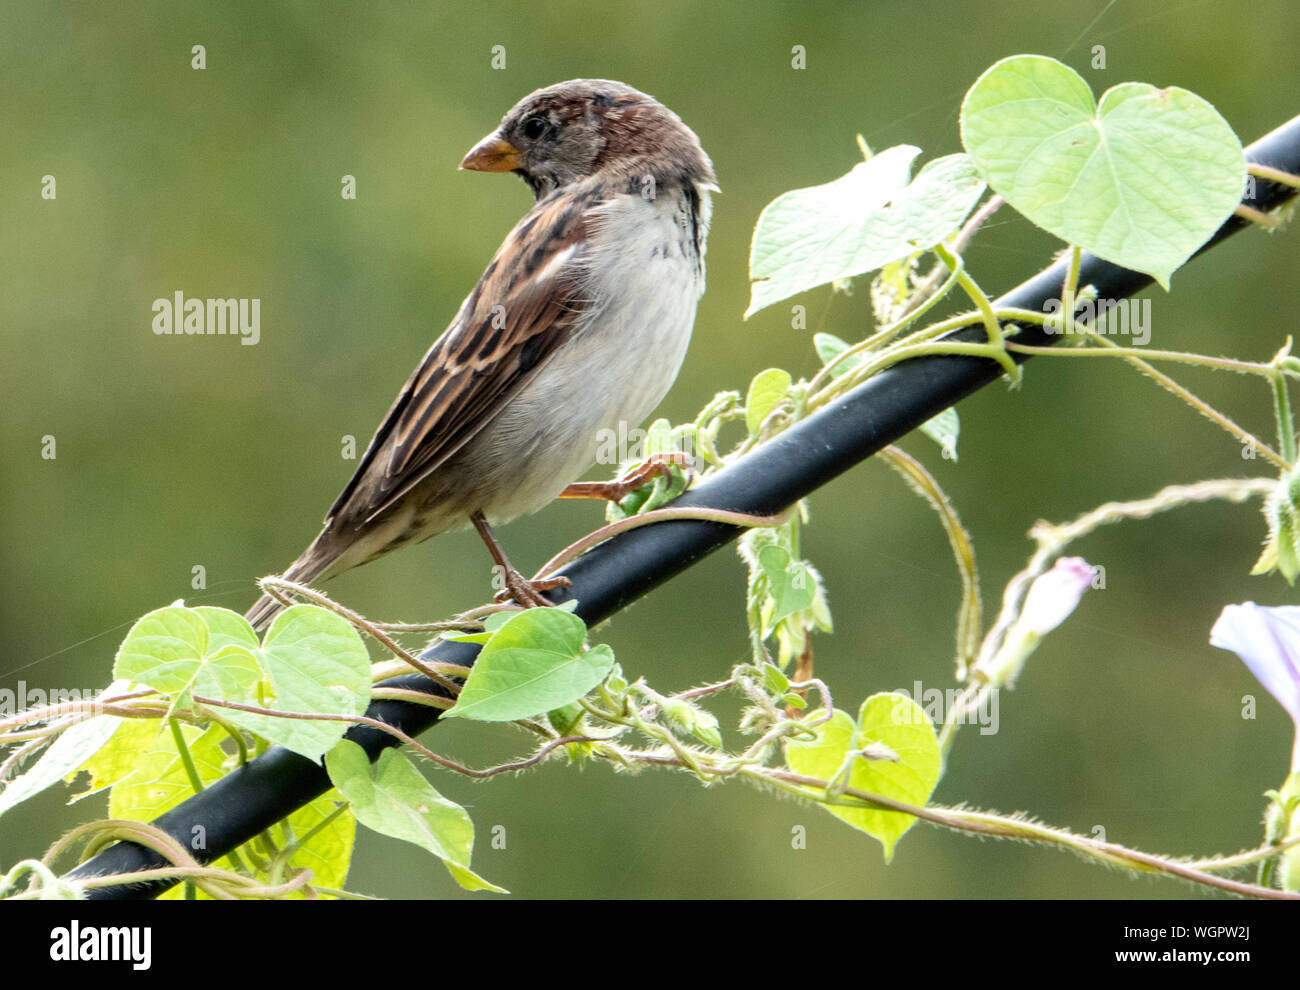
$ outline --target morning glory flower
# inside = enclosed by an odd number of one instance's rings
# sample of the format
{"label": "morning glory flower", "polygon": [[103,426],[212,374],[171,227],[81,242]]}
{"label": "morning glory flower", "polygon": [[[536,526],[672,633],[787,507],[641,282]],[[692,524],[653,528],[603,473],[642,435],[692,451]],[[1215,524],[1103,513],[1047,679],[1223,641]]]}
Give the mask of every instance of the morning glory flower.
{"label": "morning glory flower", "polygon": [[1245,663],[1257,679],[1288,713],[1296,726],[1297,735],[1292,757],[1292,772],[1300,771],[1300,606],[1267,607],[1248,602],[1225,607],[1211,631],[1210,641],[1212,645],[1235,652]]}

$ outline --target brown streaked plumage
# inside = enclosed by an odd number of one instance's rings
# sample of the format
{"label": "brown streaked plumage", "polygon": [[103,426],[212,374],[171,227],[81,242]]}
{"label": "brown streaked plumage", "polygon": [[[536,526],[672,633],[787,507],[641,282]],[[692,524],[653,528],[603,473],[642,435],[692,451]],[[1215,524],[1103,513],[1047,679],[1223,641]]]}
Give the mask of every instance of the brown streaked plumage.
{"label": "brown streaked plumage", "polygon": [[[344,525],[367,524],[469,441],[487,421],[484,414],[509,399],[556,348],[562,346],[584,304],[576,292],[546,293],[540,284],[519,278],[520,273],[497,263],[518,254],[528,230],[545,230],[547,244],[558,251],[577,243],[585,232],[582,215],[557,202],[537,207],[527,224],[512,231],[450,328],[433,346],[403,388],[378,429],[354,475],[329,510],[325,524],[336,518]],[[497,326],[508,316],[510,333],[502,334]]]}
{"label": "brown streaked plumage", "polygon": [[[661,399],[681,364],[703,283],[703,256],[714,183],[712,167],[695,136],[668,108],[623,84],[606,80],[572,80],[525,96],[464,159],[463,169],[516,172],[532,188],[538,202],[511,231],[451,323],[408,379],[376,431],[354,475],[330,508],[321,533],[284,574],[302,583],[336,574],[410,542],[419,541],[479,517],[485,527],[542,507],[592,464],[598,430],[639,423]],[[265,625],[280,607],[265,595],[247,615],[256,628]],[[530,591],[512,571],[511,592],[526,598]]]}

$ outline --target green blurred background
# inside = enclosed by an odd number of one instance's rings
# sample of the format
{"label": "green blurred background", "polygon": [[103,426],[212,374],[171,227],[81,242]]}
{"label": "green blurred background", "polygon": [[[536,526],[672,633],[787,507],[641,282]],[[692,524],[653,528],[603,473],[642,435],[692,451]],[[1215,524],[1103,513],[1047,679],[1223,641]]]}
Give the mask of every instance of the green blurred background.
{"label": "green blurred background", "polygon": [[[306,543],[354,465],[338,453],[345,433],[363,445],[402,382],[532,198],[516,178],[457,172],[458,158],[530,89],[579,75],[618,78],[656,95],[698,132],[720,175],[705,296],[685,369],[660,414],[685,420],[720,388],[741,388],[763,367],[812,371],[814,329],[857,339],[872,326],[865,281],[852,296],[808,293],[809,330],[793,331],[781,305],[744,322],[748,241],[759,210],[782,190],[830,181],[857,162],[856,132],[877,149],[910,142],[932,157],[958,150],[957,111],[963,92],[992,61],[1022,51],[1059,57],[1082,72],[1097,92],[1128,79],[1188,87],[1213,102],[1247,143],[1292,116],[1300,8],[1289,0],[1170,2],[480,4],[162,3],[59,5],[10,0],[0,9],[0,325],[5,330],[0,628],[0,687],[102,687],[118,642],[138,615],[178,598],[245,609],[256,577],[284,567]],[[1077,547],[1108,579],[1034,657],[1017,691],[1003,698],[997,735],[963,734],[935,800],[1015,812],[1155,851],[1196,857],[1257,844],[1263,791],[1283,781],[1291,726],[1234,656],[1208,647],[1208,630],[1225,602],[1295,600],[1280,578],[1247,578],[1265,531],[1255,506],[1206,506],[1098,534]],[[527,776],[477,784],[439,773],[437,786],[470,809],[480,833],[475,869],[523,897],[1201,897],[1169,881],[1136,881],[1057,852],[915,828],[886,868],[876,843],[817,811],[735,784],[706,790],[686,775],[626,775],[554,762]],[[1035,519],[1066,520],[1104,500],[1142,497],[1168,483],[1265,471],[1232,439],[1120,364],[1036,360],[1018,393],[997,384],[962,404],[961,463],[944,462],[923,437],[905,440],[947,487],[976,541],[990,619],[1006,579],[1024,563]],[[838,632],[817,639],[817,668],[847,709],[875,690],[950,685],[957,581],[934,514],[878,463],[866,464],[815,495],[804,547],[828,580]],[[1152,346],[1267,359],[1295,328],[1297,235],[1249,231],[1175,275],[1172,294],[1154,292]],[[725,550],[602,628],[626,671],[669,691],[717,678],[746,656],[742,566]],[[472,533],[453,534],[350,573],[327,590],[378,618],[432,618],[483,600],[489,561]],[[153,335],[151,303],[174,293],[261,298],[262,342]],[[392,840],[363,835],[349,886],[388,897],[463,897],[434,858]],[[978,280],[996,294],[1036,272],[1060,245],[1025,222],[1001,215],[966,255]],[[68,809],[53,791],[0,818],[0,862],[37,855],[70,824],[102,813],[102,799]],[[502,531],[512,557],[528,570],[600,520],[594,504],[561,503]],[[425,736],[442,753],[480,766],[522,752],[527,740],[511,730],[455,723]],[[1182,379],[1247,425],[1271,437],[1269,394],[1250,380],[1186,371]],[[1242,720],[1242,695],[1259,697],[1259,719]],[[357,201],[339,197],[342,175],[357,176]],[[57,201],[39,197],[44,174],[57,177]],[[807,69],[791,69],[793,45],[807,46]],[[1107,69],[1090,69],[1092,46],[1105,45]],[[206,46],[207,69],[190,69],[194,44]],[[44,435],[57,438],[57,460],[40,458]],[[791,849],[793,827],[807,827],[807,850]],[[207,589],[190,589],[193,566],[206,568]],[[506,69],[490,68],[494,45],[506,46]],[[508,848],[488,846],[499,824]]]}

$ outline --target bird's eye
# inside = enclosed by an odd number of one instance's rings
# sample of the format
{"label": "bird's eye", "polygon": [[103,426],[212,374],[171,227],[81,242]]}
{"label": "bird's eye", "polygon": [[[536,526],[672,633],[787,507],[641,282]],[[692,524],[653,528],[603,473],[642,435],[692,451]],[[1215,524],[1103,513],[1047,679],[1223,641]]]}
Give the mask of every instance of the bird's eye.
{"label": "bird's eye", "polygon": [[541,116],[531,116],[523,123],[522,132],[525,137],[531,140],[536,140],[545,132],[548,126],[548,122],[546,118]]}

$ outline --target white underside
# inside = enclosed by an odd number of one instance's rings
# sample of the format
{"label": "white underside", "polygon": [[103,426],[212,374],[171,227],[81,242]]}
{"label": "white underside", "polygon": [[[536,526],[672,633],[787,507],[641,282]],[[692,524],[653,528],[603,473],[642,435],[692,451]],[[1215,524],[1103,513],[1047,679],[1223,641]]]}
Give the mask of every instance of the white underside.
{"label": "white underside", "polygon": [[[626,194],[601,207],[605,217],[578,262],[586,272],[584,282],[593,303],[572,338],[457,459],[475,475],[499,478],[502,483],[490,486],[496,496],[481,507],[491,522],[503,522],[546,505],[593,464],[605,430],[624,436],[644,421],[672,386],[688,349],[697,303],[704,287],[702,266],[687,247],[691,237],[678,197],[663,196],[653,201]],[[707,195],[701,210],[707,218]]]}

